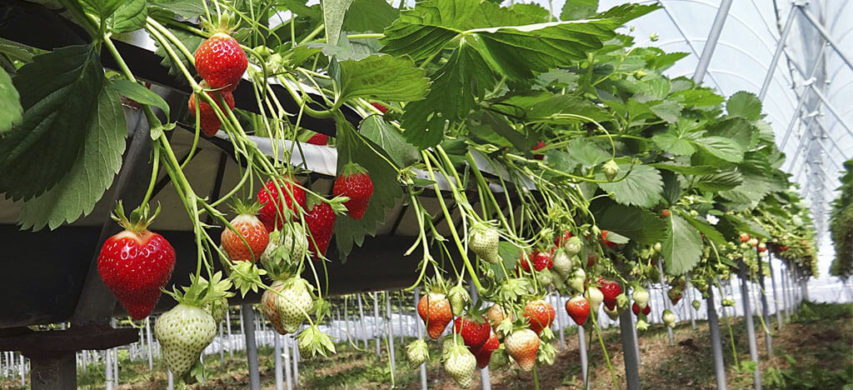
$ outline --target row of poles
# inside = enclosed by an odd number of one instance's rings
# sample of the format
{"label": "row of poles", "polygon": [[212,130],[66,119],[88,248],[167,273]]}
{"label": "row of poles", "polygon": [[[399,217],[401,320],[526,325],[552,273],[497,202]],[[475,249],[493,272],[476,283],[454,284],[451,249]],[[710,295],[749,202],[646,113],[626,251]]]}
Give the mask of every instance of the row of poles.
{"label": "row of poles", "polygon": [[[663,282],[649,286],[653,311],[646,319],[652,323],[662,323],[663,309],[672,310],[684,321],[689,319],[692,327],[696,330],[696,320],[708,319],[718,389],[726,389],[724,358],[718,314],[727,317],[745,316],[751,361],[756,362],[754,382],[756,390],[761,388],[760,370],[756,367],[759,359],[753,314],[762,317],[768,358],[772,355],[771,312],[775,312],[776,329],[781,329],[784,320],[801,301],[808,298],[804,277],[779,269],[779,284],[770,260],[773,309],[769,304],[763,277],[756,286],[741,274],[741,278],[733,278],[709,289],[707,301],[691,286],[685,289],[683,301],[673,306],[666,294],[667,288]],[[406,314],[402,294],[380,293],[373,292],[365,300],[361,294],[346,298],[343,315],[339,306],[322,329],[339,343],[349,343],[374,352],[379,360],[385,351],[392,372],[396,372],[395,337],[403,347],[407,337],[423,337],[424,328],[416,313]],[[249,369],[250,389],[260,389],[258,346],[273,347],[275,359],[275,382],[277,390],[297,388],[299,381],[299,351],[296,342],[291,335],[279,336],[250,305],[241,305],[240,309],[239,334],[232,334],[232,318],[230,309],[219,327],[219,335],[201,356],[217,354],[224,365],[226,351],[232,359],[235,350],[246,351]],[[628,389],[640,389],[639,367],[641,358],[636,328],[636,319],[628,309],[616,320],[611,320],[599,309],[598,324],[603,328],[620,325],[623,346]],[[107,390],[113,390],[120,382],[119,347],[104,351],[81,351],[77,356],[79,370],[86,374],[92,364],[103,365]],[[559,336],[559,348],[566,349],[565,330],[573,325],[577,328],[580,358],[585,381],[588,361],[584,329],[573,324],[563,309],[567,297],[555,295],[547,297],[558,312],[551,329]],[[148,318],[140,329],[140,342],[122,348],[131,361],[147,361],[149,370],[154,371],[154,362],[159,359],[159,347],[152,334],[152,321]],[[19,354],[5,351],[0,357],[0,374],[6,378],[20,377],[22,385],[26,384],[27,360]],[[483,389],[490,389],[489,371],[486,367],[480,372]],[[428,384],[426,365],[419,367],[421,387],[426,390]],[[728,308],[721,305],[723,297],[732,297],[741,303]],[[707,314],[690,306],[694,299],[702,302]],[[358,318],[350,319],[349,304],[357,306]],[[416,288],[411,306],[416,308],[421,292]],[[675,344],[672,329],[667,328],[669,344]],[[175,381],[169,374],[169,389]],[[472,299],[476,299],[476,291],[472,289]],[[392,313],[392,306],[397,306],[397,313]],[[372,317],[368,305],[372,302]],[[395,294],[397,302],[393,304]]]}

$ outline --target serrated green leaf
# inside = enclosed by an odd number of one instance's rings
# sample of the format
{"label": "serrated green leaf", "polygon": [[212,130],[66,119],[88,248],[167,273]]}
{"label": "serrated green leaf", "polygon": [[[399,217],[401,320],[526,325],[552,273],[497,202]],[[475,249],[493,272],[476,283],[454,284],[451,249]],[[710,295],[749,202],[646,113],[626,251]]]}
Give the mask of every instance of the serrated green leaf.
{"label": "serrated green leaf", "polygon": [[133,31],[144,28],[148,14],[148,5],[146,0],[127,0],[122,3],[110,19],[108,23],[112,32],[119,33]]}
{"label": "serrated green leaf", "polygon": [[576,160],[572,158],[566,153],[560,150],[549,150],[545,155],[545,162],[553,168],[561,172],[572,173],[579,164]]}
{"label": "serrated green leaf", "polygon": [[768,178],[755,174],[743,174],[743,183],[732,189],[720,192],[720,196],[734,203],[729,206],[738,211],[753,208],[770,192],[771,188]]}
{"label": "serrated green leaf", "polygon": [[340,62],[341,76],[341,94],[340,99],[344,101],[358,97],[367,97],[380,100],[403,101],[412,101],[422,99],[429,89],[429,81],[423,70],[415,67],[412,60],[385,55],[372,55],[360,60],[348,60]]}
{"label": "serrated green leaf", "polygon": [[561,20],[574,20],[585,19],[593,15],[597,12],[598,4],[598,0],[567,0],[564,5],[561,12],[560,17]]}
{"label": "serrated green leaf", "polygon": [[670,98],[685,106],[692,106],[701,107],[716,106],[725,101],[725,98],[715,93],[711,90],[706,88],[697,88],[693,89],[690,89],[678,91],[670,95]]}
{"label": "serrated green leaf", "polygon": [[530,150],[532,145],[529,139],[523,134],[510,125],[505,117],[488,111],[478,111],[469,116],[468,125],[469,131],[475,134],[492,134],[492,136],[502,138],[500,141],[507,142],[519,150],[524,151]]}
{"label": "serrated green leaf", "polygon": [[660,118],[669,123],[673,123],[677,122],[680,117],[681,112],[682,108],[680,104],[670,100],[667,100],[660,103],[653,105],[649,107],[651,111],[655,113]]}
{"label": "serrated green leaf", "polygon": [[0,138],[0,190],[13,199],[28,199],[41,194],[55,185],[77,161],[85,138],[86,126],[94,110],[104,78],[97,51],[90,45],[61,47],[52,52],[34,57],[35,61],[20,68],[14,82],[15,88],[19,91],[21,105],[25,110],[20,124],[14,127]]}
{"label": "serrated green leaf", "polygon": [[361,246],[366,235],[374,236],[378,226],[384,223],[386,210],[397,205],[403,195],[401,186],[397,179],[397,171],[385,161],[391,157],[377,155],[376,152],[383,152],[381,147],[356,132],[347,121],[338,121],[337,126],[337,142],[336,146],[338,151],[337,169],[340,173],[346,163],[351,162],[359,164],[370,174],[374,185],[374,191],[364,216],[359,220],[355,220],[346,215],[338,216],[335,225],[335,235],[339,256],[342,261],[346,259],[354,244]]}
{"label": "serrated green leaf", "polygon": [[87,8],[94,11],[101,19],[105,19],[111,16],[121,4],[123,0],[82,0],[82,4]]}
{"label": "serrated green leaf", "polygon": [[563,113],[581,116],[600,122],[604,122],[612,120],[612,116],[607,112],[587,99],[573,95],[555,95],[531,105],[526,113],[528,120],[546,120],[551,123],[556,125],[582,123],[586,121],[575,117],[561,117],[555,114]]}
{"label": "serrated green leaf", "polygon": [[4,107],[0,111],[0,135],[11,129],[13,125],[17,124],[22,118],[22,112],[23,110],[19,101],[19,95],[8,74],[0,67],[0,107]]}
{"label": "serrated green leaf", "polygon": [[[627,177],[620,181],[609,183],[598,183],[600,188],[611,195],[615,201],[621,204],[638,206],[650,208],[654,206],[660,201],[663,188],[663,182],[660,174],[655,168],[645,165],[634,165],[632,169],[630,164],[623,163],[619,164],[620,172],[617,177],[620,178],[627,173]],[[605,180],[604,173],[598,172],[595,177],[600,180]]]}
{"label": "serrated green leaf", "polygon": [[127,130],[118,93],[108,85],[101,89],[95,110],[85,125],[85,138],[82,154],[76,164],[72,165],[65,176],[53,187],[43,194],[26,202],[19,217],[19,223],[22,229],[40,230],[47,225],[52,231],[64,223],[70,223],[90,213],[121,168]]}
{"label": "serrated green leaf", "polygon": [[611,155],[592,142],[582,138],[577,138],[569,143],[567,150],[568,156],[572,159],[580,163],[585,168],[594,167],[610,159]]}
{"label": "serrated green leaf", "polygon": [[152,13],[159,12],[168,14],[169,16],[176,15],[180,16],[185,19],[192,19],[205,14],[205,9],[203,3],[197,0],[148,0]]}
{"label": "serrated green leaf", "polygon": [[384,150],[399,168],[407,167],[414,162],[419,160],[419,152],[404,140],[401,133],[386,123],[380,115],[371,115],[364,119],[360,125],[360,134],[377,144]]}
{"label": "serrated green leaf", "polygon": [[760,225],[755,222],[736,215],[726,214],[721,219],[726,221],[734,228],[736,233],[745,232],[753,236],[763,238],[770,237],[770,234]]}
{"label": "serrated green leaf", "polygon": [[662,241],[662,253],[665,260],[665,267],[667,274],[674,275],[682,275],[694,268],[701,258],[702,252],[702,243],[699,231],[679,215],[675,214],[670,217],[670,234],[666,239]]}
{"label": "serrated green leaf", "polygon": [[733,189],[743,183],[743,178],[739,172],[734,170],[723,172],[713,174],[700,176],[695,183],[696,187],[703,191],[716,192],[724,191]]}
{"label": "serrated green leaf", "polygon": [[170,109],[168,103],[160,96],[140,84],[124,79],[110,80],[110,85],[120,94],[139,103],[153,106],[162,109],[168,119],[170,116]]}
{"label": "serrated green leaf", "polygon": [[650,245],[663,240],[667,237],[667,227],[665,221],[650,211],[634,207],[624,206],[609,201],[600,204],[602,205],[595,208],[596,220],[599,227],[610,231],[616,232],[633,240],[641,245]]}
{"label": "serrated green leaf", "polygon": [[682,217],[708,239],[718,245],[723,245],[727,243],[727,241],[724,236],[703,218],[695,218],[686,213],[678,213]]}
{"label": "serrated green leaf", "polygon": [[399,15],[399,11],[393,7],[386,0],[354,0],[348,10],[343,25],[343,29],[350,32],[370,32],[381,33],[386,27],[390,26]]}
{"label": "serrated green leaf", "polygon": [[346,12],[353,0],[324,0],[321,2],[323,11],[324,26],[326,34],[326,42],[332,45],[336,45],[343,25]]}
{"label": "serrated green leaf", "polygon": [[680,137],[672,132],[665,132],[656,134],[652,138],[652,140],[659,148],[665,152],[671,153],[675,155],[681,155],[688,156],[693,154],[696,150],[690,139]]}
{"label": "serrated green leaf", "polygon": [[741,118],[730,118],[713,125],[709,127],[706,133],[707,136],[715,136],[729,139],[741,146],[744,151],[750,150],[758,144],[759,139],[758,129],[751,124],[751,122]]}
{"label": "serrated green leaf", "polygon": [[742,161],[743,159],[744,150],[737,142],[727,138],[714,136],[707,137],[701,137],[693,142],[704,151],[717,158],[730,162],[738,163]]}
{"label": "serrated green leaf", "polygon": [[726,105],[727,112],[731,116],[744,118],[750,120],[757,120],[761,115],[762,105],[760,100],[752,93],[744,91],[739,91],[730,97]]}
{"label": "serrated green leaf", "polygon": [[715,173],[717,170],[717,168],[712,166],[706,165],[701,166],[681,165],[665,163],[653,163],[648,165],[656,168],[670,171],[685,175],[705,175]]}

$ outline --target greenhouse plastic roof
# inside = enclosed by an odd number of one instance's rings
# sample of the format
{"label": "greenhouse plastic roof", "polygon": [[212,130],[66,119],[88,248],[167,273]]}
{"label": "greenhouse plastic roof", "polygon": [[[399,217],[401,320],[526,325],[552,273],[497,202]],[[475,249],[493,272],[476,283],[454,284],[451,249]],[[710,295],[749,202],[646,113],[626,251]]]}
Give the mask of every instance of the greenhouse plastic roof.
{"label": "greenhouse plastic roof", "polygon": [[[665,72],[670,77],[693,77],[719,10],[730,5],[702,83],[727,97],[742,89],[759,95],[786,25],[790,19],[792,24],[778,61],[772,72],[763,102],[763,110],[776,135],[777,144],[787,157],[782,169],[794,175],[792,180],[800,184],[800,192],[810,204],[819,236],[819,273],[825,276],[834,255],[828,232],[830,204],[836,197],[842,163],[853,156],[853,67],[850,63],[853,58],[853,2],[842,0],[785,1],[774,0],[662,0],[640,2],[647,4],[659,3],[663,8],[630,22],[621,32],[634,36],[636,46],[655,46],[670,52],[685,52],[690,54]],[[628,1],[599,0],[599,11]],[[559,14],[565,1],[558,0],[551,3],[555,14]],[[544,7],[549,8],[548,1],[538,0]],[[829,39],[823,36],[820,29],[824,30]],[[810,19],[821,26],[819,30]]]}

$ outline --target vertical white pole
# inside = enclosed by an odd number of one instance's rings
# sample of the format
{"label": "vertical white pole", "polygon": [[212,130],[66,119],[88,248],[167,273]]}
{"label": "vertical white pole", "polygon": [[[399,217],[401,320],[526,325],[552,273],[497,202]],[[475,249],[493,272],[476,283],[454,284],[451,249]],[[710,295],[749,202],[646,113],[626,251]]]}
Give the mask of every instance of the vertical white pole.
{"label": "vertical white pole", "polygon": [[[422,390],[428,390],[427,377],[426,364],[424,363],[419,366],[421,386]],[[424,337],[424,328],[421,324],[421,322],[416,319],[416,325],[418,337]],[[414,307],[417,308],[417,305],[420,299],[420,294],[419,287],[414,288]]]}
{"label": "vertical white pole", "polygon": [[374,311],[373,332],[375,336],[375,348],[376,352],[377,360],[381,358],[381,346],[380,348],[381,341],[379,327],[379,320],[380,322],[378,303],[378,297],[376,292],[373,292],[374,306]]}
{"label": "vertical white pole", "polygon": [[281,336],[276,332],[274,332],[274,363],[275,385],[275,390],[284,390],[282,363]]}
{"label": "vertical white pole", "polygon": [[289,346],[291,337],[291,335],[285,335],[282,350],[284,359],[283,363],[285,371],[286,386],[287,390],[293,390],[292,376],[292,372],[290,362],[290,350]]}
{"label": "vertical white pole", "polygon": [[364,343],[364,349],[367,350],[368,348],[368,341],[366,325],[365,323],[363,306],[361,294],[357,294],[359,310],[361,329],[360,335],[363,339]]}
{"label": "vertical white pole", "polygon": [[233,347],[232,342],[233,342],[231,330],[230,311],[230,305],[226,310],[226,324],[227,344],[230,358],[233,358]]}

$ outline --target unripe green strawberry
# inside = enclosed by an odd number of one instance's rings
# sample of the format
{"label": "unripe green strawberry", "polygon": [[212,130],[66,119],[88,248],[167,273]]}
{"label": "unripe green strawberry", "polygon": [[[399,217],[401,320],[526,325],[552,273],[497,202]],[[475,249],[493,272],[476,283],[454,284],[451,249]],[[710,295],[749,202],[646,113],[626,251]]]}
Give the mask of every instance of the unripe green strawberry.
{"label": "unripe green strawberry", "polygon": [[521,329],[513,332],[505,339],[504,344],[507,352],[519,365],[523,371],[530,371],[535,366],[536,356],[540,346],[540,339],[534,331],[529,329]]}
{"label": "unripe green strawberry", "polygon": [[580,238],[576,236],[572,236],[574,237],[569,238],[564,245],[564,249],[569,257],[575,256],[580,253],[583,247],[583,244]]}
{"label": "unripe green strawberry", "polygon": [[214,320],[217,324],[224,320],[226,312],[229,308],[229,304],[226,297],[221,297],[223,298],[210,302],[208,305],[208,310]]}
{"label": "unripe green strawberry", "polygon": [[423,339],[417,339],[409,344],[407,347],[407,352],[408,364],[411,369],[415,369],[425,362],[429,360],[429,351],[428,347],[426,343]]}
{"label": "unripe green strawberry", "polygon": [[596,312],[603,301],[604,297],[603,293],[596,287],[590,286],[587,290],[584,296],[589,301],[592,312]]}
{"label": "unripe green strawberry", "polygon": [[734,305],[734,301],[732,299],[726,298],[721,301],[722,306],[727,307],[735,306]]}
{"label": "unripe green strawberry", "polygon": [[619,172],[619,165],[615,161],[611,159],[606,163],[602,166],[602,170],[604,173],[608,181],[611,181],[615,179]]}
{"label": "unripe green strawberry", "polygon": [[457,316],[461,315],[463,311],[465,306],[470,298],[468,291],[460,285],[456,285],[449,290],[447,297],[450,302],[453,315]]}
{"label": "unripe green strawberry", "polygon": [[634,300],[641,309],[645,309],[648,303],[650,296],[649,292],[645,289],[641,287],[638,287],[634,289],[632,296]]}
{"label": "unripe green strawberry", "polygon": [[500,236],[498,230],[485,224],[479,223],[472,228],[469,240],[469,248],[480,258],[490,263],[500,262],[499,249],[499,244]]}
{"label": "unripe green strawberry", "polygon": [[313,300],[308,289],[307,281],[299,277],[294,277],[282,282],[276,281],[271,287],[271,289],[265,292],[262,298],[262,310],[273,325],[277,332],[281,334],[293,333],[297,331],[299,327],[306,318],[313,306]]}
{"label": "unripe green strawberry", "polygon": [[235,39],[225,33],[216,33],[201,44],[197,49],[194,55],[196,71],[214,89],[223,89],[227,91],[233,91],[237,86],[248,65],[248,61],[245,53]]}
{"label": "unripe green strawberry", "polygon": [[643,319],[641,318],[639,319],[638,319],[636,327],[638,331],[644,331],[648,329],[650,324]]}
{"label": "unripe green strawberry", "polygon": [[662,316],[663,321],[668,327],[673,328],[675,324],[676,320],[676,316],[673,312],[669,310],[665,310]]}
{"label": "unripe green strawberry", "polygon": [[585,290],[585,285],[584,287],[586,276],[585,272],[582,268],[578,268],[574,270],[572,277],[568,281],[569,286],[575,291],[582,294]]}
{"label": "unripe green strawberry", "polygon": [[168,368],[176,377],[180,377],[187,372],[199,359],[201,353],[213,340],[216,334],[217,326],[212,316],[206,311],[198,307],[185,304],[179,304],[162,315],[156,321],[154,329],[155,336],[159,342],[163,356]]}
{"label": "unripe green strawberry", "polygon": [[699,300],[695,300],[695,298],[692,302],[692,306],[693,306],[695,310],[699,310],[700,306],[701,306],[701,302]]}
{"label": "unripe green strawberry", "polygon": [[275,230],[269,234],[269,243],[260,258],[262,264],[272,279],[277,280],[286,278],[291,272],[295,272],[294,268],[298,266],[299,262],[307,255],[309,244],[306,231],[303,226],[297,223],[287,224],[279,230]]}
{"label": "unripe green strawberry", "polygon": [[477,363],[476,357],[462,344],[457,344],[450,347],[444,362],[444,369],[454,380],[461,388],[469,388],[473,380],[472,376],[475,370]]}
{"label": "unripe green strawberry", "polygon": [[617,300],[617,308],[620,312],[625,310],[629,307],[630,303],[630,299],[628,298],[626,294],[622,293],[617,296],[616,302]]}
{"label": "unripe green strawberry", "polygon": [[553,269],[562,279],[566,279],[572,275],[572,268],[573,264],[571,259],[564,249],[558,248],[555,252],[553,256]]}

